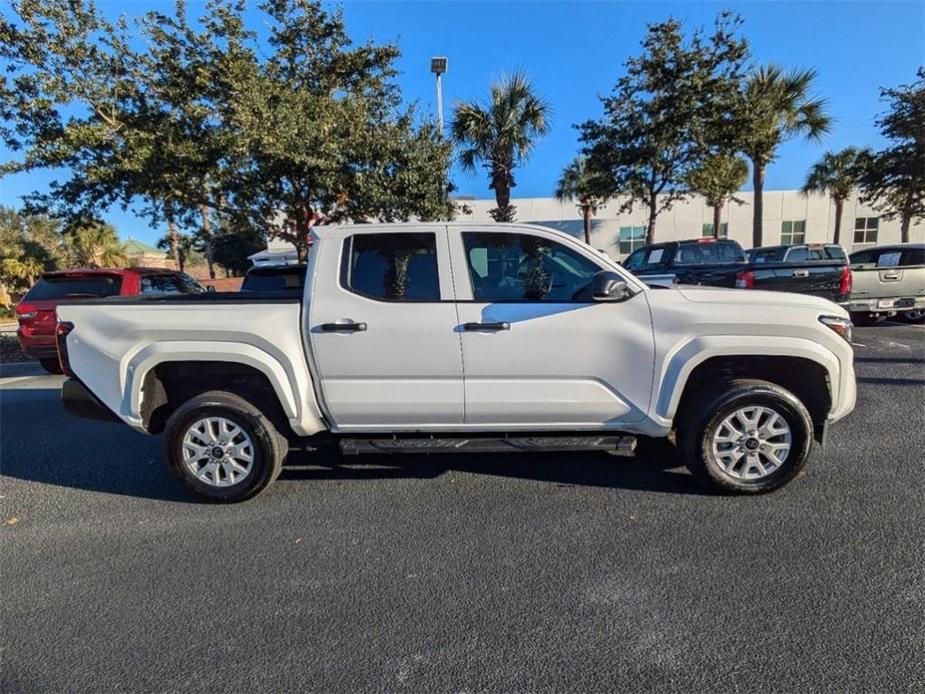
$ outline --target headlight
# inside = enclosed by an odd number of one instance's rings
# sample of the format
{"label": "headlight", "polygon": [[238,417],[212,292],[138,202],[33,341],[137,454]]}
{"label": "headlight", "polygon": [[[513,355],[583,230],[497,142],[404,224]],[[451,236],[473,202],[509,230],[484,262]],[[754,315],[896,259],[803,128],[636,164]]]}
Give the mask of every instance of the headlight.
{"label": "headlight", "polygon": [[849,319],[835,316],[828,316],[824,315],[819,317],[819,321],[838,334],[851,344],[853,324]]}

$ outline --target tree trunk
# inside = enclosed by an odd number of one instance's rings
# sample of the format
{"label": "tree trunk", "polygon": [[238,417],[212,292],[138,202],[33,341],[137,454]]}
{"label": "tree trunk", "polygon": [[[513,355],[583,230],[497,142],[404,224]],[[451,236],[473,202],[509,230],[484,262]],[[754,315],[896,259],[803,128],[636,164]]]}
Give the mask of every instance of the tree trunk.
{"label": "tree trunk", "polygon": [[657,194],[653,192],[649,196],[648,204],[649,214],[647,226],[646,244],[651,244],[655,243],[655,229],[657,214]]}
{"label": "tree trunk", "polygon": [[179,236],[173,216],[172,212],[167,212],[168,230],[168,235],[170,246],[170,251],[176,267],[179,271],[183,272],[183,262],[180,254],[179,243]]}
{"label": "tree trunk", "polygon": [[591,209],[588,205],[583,208],[583,223],[585,243],[590,245],[590,235],[592,223],[592,214]]}
{"label": "tree trunk", "polygon": [[498,164],[497,169],[492,169],[492,181],[490,187],[494,190],[497,208],[489,212],[496,222],[513,222],[515,217],[516,212],[515,208],[510,205],[510,196],[513,185],[513,178],[511,174],[511,167],[508,162]]}
{"label": "tree trunk", "polygon": [[204,247],[208,268],[209,275],[211,279],[215,279],[214,261],[213,258],[214,256],[212,242],[212,226],[208,207],[204,205],[200,205],[200,212],[202,220],[202,234],[204,241]]}
{"label": "tree trunk", "polygon": [[910,233],[910,228],[912,216],[913,195],[910,191],[906,196],[901,215],[901,243],[909,243]]}
{"label": "tree trunk", "polygon": [[724,203],[721,199],[713,208],[713,238],[720,238],[721,219]]}
{"label": "tree trunk", "polygon": [[839,199],[835,199],[835,222],[833,240],[833,244],[840,244],[841,222],[843,212],[844,200]]}
{"label": "tree trunk", "polygon": [[763,231],[762,225],[763,215],[763,188],[765,168],[765,163],[759,160],[752,159],[753,171],[753,185],[754,193],[753,216],[753,247],[759,247],[762,245]]}

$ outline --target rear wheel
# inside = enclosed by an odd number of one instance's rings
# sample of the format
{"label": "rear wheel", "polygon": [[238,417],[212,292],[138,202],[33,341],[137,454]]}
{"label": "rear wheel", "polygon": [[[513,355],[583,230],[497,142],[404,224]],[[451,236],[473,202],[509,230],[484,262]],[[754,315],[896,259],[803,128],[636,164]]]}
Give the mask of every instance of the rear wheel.
{"label": "rear wheel", "polygon": [[63,373],[57,358],[44,358],[39,360],[41,367],[47,372],[51,374],[59,374]]}
{"label": "rear wheel", "polygon": [[212,391],[197,396],[180,406],[171,416],[166,425],[164,441],[166,457],[171,471],[185,486],[198,495],[207,499],[228,502],[242,501],[260,493],[278,477],[288,448],[285,438],[279,434],[272,422],[262,411],[240,396],[225,391]]}
{"label": "rear wheel", "polygon": [[705,392],[685,406],[691,414],[680,425],[678,435],[682,458],[693,475],[708,488],[727,493],[763,493],[779,488],[795,477],[804,466],[812,445],[812,420],[804,405],[789,391],[766,381],[741,379],[730,381]]}
{"label": "rear wheel", "polygon": [[915,310],[904,311],[900,313],[901,319],[905,322],[915,324],[920,324],[925,323],[925,309],[913,309]]}

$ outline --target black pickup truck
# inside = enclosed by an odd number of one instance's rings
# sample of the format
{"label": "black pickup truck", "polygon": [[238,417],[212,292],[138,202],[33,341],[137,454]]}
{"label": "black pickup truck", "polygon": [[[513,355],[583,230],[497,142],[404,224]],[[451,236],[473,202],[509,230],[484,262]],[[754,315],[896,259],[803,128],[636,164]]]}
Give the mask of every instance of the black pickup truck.
{"label": "black pickup truck", "polygon": [[847,257],[841,247],[830,244],[811,244],[800,246],[782,246],[753,249],[751,261],[737,241],[707,237],[697,239],[648,245],[631,253],[622,265],[649,284],[687,284],[794,292],[818,296],[836,302],[843,300],[851,291],[851,272]]}

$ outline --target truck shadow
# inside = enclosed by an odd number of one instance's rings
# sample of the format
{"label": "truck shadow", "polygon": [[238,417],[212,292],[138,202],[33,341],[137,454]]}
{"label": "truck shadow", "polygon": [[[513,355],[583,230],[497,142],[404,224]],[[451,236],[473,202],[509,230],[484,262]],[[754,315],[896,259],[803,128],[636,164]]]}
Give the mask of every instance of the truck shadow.
{"label": "truck shadow", "polygon": [[[95,492],[184,503],[199,503],[169,472],[161,456],[161,437],[143,436],[120,424],[79,420],[63,412],[58,387],[39,388],[13,388],[0,390],[0,472],[5,478]],[[674,447],[667,441],[641,439],[636,458],[620,458],[598,453],[396,455],[342,456],[333,449],[309,454],[292,450],[281,475],[281,480],[349,480],[436,479],[450,471],[536,481],[565,486],[580,485],[685,494],[704,493],[685,470],[673,470],[680,466]],[[15,494],[15,488],[5,485],[7,494]]]}
{"label": "truck shadow", "polygon": [[368,455],[342,456],[333,450],[310,453],[292,451],[280,476],[280,480],[366,480],[389,479],[433,479],[450,472],[468,473],[542,482],[565,486],[588,486],[697,495],[706,493],[682,467],[674,447],[668,441],[641,439],[636,457],[617,457],[599,453],[497,454]]}

